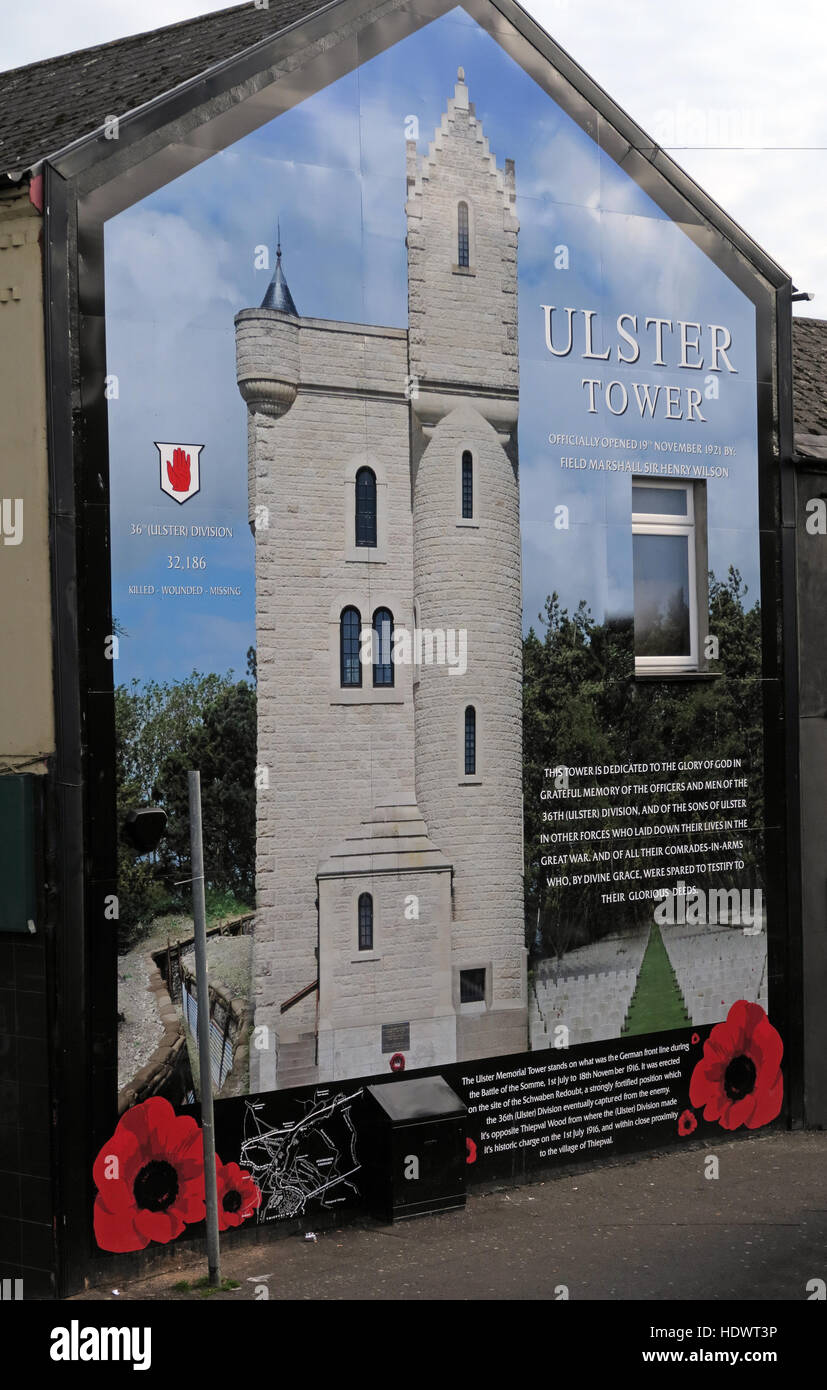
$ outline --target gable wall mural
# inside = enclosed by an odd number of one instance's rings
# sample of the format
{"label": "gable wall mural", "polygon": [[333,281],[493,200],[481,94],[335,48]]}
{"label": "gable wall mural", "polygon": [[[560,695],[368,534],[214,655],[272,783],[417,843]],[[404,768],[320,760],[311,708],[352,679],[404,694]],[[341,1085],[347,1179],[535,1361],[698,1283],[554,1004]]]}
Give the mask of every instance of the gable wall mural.
{"label": "gable wall mural", "polygon": [[[164,806],[169,832],[151,855],[119,842],[117,1126],[96,1163],[95,1237],[102,1250],[134,1250],[198,1227],[204,1211],[196,1153],[198,1078],[186,771],[201,770],[208,914],[211,1029],[222,1201],[228,1227],[360,1200],[360,1115],[367,1083],[439,1072],[466,1103],[468,1178],[519,1177],[533,1166],[681,1140],[699,1129],[752,1130],[778,1118],[784,1103],[772,946],[786,931],[774,885],[783,868],[783,807],[764,793],[782,710],[768,569],[760,544],[772,507],[771,461],[760,423],[757,305],[464,9],[438,17],[105,223],[106,353],[118,819],[140,804]],[[104,1171],[112,1146],[126,1157],[115,1188]]]}

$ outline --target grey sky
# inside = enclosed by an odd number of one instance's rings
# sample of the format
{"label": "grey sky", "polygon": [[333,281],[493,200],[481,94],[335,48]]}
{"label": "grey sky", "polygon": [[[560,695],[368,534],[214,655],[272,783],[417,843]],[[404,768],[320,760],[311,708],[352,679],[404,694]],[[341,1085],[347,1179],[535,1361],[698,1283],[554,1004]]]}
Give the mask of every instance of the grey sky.
{"label": "grey sky", "polygon": [[[783,7],[766,0],[622,0],[528,0],[525,7],[654,138],[674,152],[674,157],[792,276],[798,287],[816,292],[816,300],[797,308],[808,316],[827,317],[827,244],[823,235],[827,173],[827,108],[822,97],[827,84],[827,13],[821,0],[789,0]],[[6,69],[227,7],[202,0],[88,0],[47,0],[14,6],[4,5],[0,63]]]}

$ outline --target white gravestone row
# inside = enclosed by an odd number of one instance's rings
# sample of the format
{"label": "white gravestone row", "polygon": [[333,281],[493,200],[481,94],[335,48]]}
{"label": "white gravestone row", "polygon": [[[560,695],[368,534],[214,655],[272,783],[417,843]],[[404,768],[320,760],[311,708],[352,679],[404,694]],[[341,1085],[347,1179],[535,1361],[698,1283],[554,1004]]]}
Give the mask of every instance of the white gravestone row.
{"label": "white gravestone row", "polygon": [[692,1022],[696,1025],[712,1024],[724,1019],[731,1005],[741,998],[767,1008],[767,939],[763,931],[755,935],[746,934],[739,925],[692,929],[678,926],[661,927],[663,940]]}
{"label": "white gravestone row", "polygon": [[635,988],[649,933],[645,928],[626,935],[607,937],[566,953],[563,958],[544,961],[539,964],[533,990],[530,1027],[532,1049],[540,1049],[555,1045],[555,1029],[562,1024],[569,1030],[568,1046],[620,1037]]}

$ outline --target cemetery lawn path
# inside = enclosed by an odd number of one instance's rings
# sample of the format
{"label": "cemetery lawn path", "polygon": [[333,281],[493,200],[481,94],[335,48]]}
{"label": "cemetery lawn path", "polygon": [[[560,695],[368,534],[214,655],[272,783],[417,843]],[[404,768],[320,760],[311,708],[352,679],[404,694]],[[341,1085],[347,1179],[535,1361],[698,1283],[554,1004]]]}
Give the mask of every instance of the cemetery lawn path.
{"label": "cemetery lawn path", "polygon": [[691,1022],[658,926],[655,922],[652,926],[622,1036],[652,1033],[687,1027]]}

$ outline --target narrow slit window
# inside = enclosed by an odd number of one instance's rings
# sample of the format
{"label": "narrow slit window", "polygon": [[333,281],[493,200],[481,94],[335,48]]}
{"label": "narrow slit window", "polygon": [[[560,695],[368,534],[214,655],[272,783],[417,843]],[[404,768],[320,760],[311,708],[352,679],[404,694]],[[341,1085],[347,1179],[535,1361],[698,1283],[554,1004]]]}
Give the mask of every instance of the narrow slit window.
{"label": "narrow slit window", "polygon": [[458,250],[457,263],[459,267],[469,267],[470,261],[469,216],[468,202],[462,201],[458,205],[457,223],[458,227]]}
{"label": "narrow slit window", "polygon": [[465,711],[464,726],[464,767],[466,776],[475,775],[476,771],[477,748],[476,727],[476,712],[474,706],[468,706]]}
{"label": "narrow slit window", "polygon": [[474,503],[473,488],[473,458],[471,452],[467,450],[462,453],[462,519],[472,519]]}
{"label": "narrow slit window", "polygon": [[370,468],[364,467],[357,471],[355,483],[355,542],[357,547],[375,548],[377,544],[377,487],[375,474]]}
{"label": "narrow slit window", "polygon": [[360,654],[361,617],[358,609],[354,607],[347,607],[342,612],[340,620],[340,674],[341,686],[345,688],[361,687],[362,677]]}
{"label": "narrow slit window", "polygon": [[374,936],[373,927],[373,899],[371,893],[362,893],[358,900],[358,947],[360,951],[369,951],[373,949]]}
{"label": "narrow slit window", "polygon": [[373,622],[373,683],[375,687],[392,687],[394,683],[394,669],[392,657],[393,641],[393,616],[389,609],[381,608],[374,613]]}

